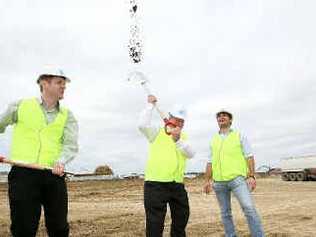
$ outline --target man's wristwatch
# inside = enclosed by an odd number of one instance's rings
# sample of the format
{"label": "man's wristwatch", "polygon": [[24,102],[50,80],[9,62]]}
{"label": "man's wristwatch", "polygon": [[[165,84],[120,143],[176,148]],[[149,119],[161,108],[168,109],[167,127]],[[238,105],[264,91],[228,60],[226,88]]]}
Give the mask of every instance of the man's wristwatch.
{"label": "man's wristwatch", "polygon": [[250,175],[246,178],[253,178],[255,181],[256,179],[254,175]]}

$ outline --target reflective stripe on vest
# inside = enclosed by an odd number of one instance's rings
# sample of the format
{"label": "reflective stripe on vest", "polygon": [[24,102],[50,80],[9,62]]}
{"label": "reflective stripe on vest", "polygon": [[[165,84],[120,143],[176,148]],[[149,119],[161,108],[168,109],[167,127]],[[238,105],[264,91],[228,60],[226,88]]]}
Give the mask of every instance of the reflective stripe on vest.
{"label": "reflective stripe on vest", "polygon": [[23,100],[20,104],[17,112],[18,116],[18,120],[14,127],[11,154],[11,160],[27,163],[34,163],[46,167],[53,167],[56,161],[59,160],[62,148],[62,142],[64,129],[68,115],[68,110],[60,107],[60,109],[53,123],[47,124],[45,116],[39,103],[36,98]]}
{"label": "reflective stripe on vest", "polygon": [[[145,181],[171,182],[176,181],[174,182],[182,183],[186,165],[187,158],[176,148],[176,145],[171,136],[169,136],[165,133],[164,129],[160,129],[159,133],[155,139],[150,145],[149,150],[149,158],[147,162],[145,173]],[[186,140],[186,135],[182,133],[181,138],[182,140]]]}
{"label": "reflective stripe on vest", "polygon": [[228,181],[233,179],[238,176],[242,176],[246,177],[248,169],[247,161],[243,155],[239,132],[231,131],[226,138],[222,138],[218,133],[213,137],[211,141],[212,157],[212,172],[213,180],[218,181]]}

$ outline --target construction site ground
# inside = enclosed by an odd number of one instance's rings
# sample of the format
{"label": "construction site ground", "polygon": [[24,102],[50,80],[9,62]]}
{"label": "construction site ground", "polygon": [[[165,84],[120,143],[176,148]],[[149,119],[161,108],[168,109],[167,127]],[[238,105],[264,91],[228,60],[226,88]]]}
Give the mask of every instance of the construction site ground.
{"label": "construction site ground", "polygon": [[[70,236],[84,236],[99,237],[103,236],[128,237],[144,236],[145,222],[143,203],[143,180],[134,179],[132,180],[114,180],[98,181],[68,182]],[[259,213],[262,218],[263,225],[267,236],[272,237],[290,237],[316,236],[316,182],[311,181],[305,182],[289,182],[281,181],[279,177],[257,178],[257,188],[253,195]],[[186,180],[186,185],[189,197],[191,214],[187,228],[187,236],[199,237],[212,236],[223,236],[223,228],[220,218],[220,211],[214,193],[207,195],[202,192],[203,178]],[[9,236],[10,220],[9,206],[7,194],[7,184],[0,184],[0,237]],[[244,216],[235,198],[233,198],[233,214],[236,227],[239,236],[250,236]],[[37,236],[46,236],[44,220],[42,215]],[[164,236],[169,236],[170,216],[169,209],[166,218]]]}

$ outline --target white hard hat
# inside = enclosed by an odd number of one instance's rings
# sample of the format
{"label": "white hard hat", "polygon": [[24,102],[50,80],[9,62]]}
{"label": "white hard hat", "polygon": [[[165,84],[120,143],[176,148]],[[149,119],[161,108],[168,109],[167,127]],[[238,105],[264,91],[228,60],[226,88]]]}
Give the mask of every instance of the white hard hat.
{"label": "white hard hat", "polygon": [[185,120],[187,116],[187,112],[185,108],[181,105],[176,105],[169,113],[170,116],[178,118]]}
{"label": "white hard hat", "polygon": [[62,69],[54,67],[48,66],[43,69],[43,70],[40,74],[37,80],[37,83],[39,83],[43,76],[53,76],[60,77],[64,79],[68,82],[70,82],[70,80],[64,73]]}

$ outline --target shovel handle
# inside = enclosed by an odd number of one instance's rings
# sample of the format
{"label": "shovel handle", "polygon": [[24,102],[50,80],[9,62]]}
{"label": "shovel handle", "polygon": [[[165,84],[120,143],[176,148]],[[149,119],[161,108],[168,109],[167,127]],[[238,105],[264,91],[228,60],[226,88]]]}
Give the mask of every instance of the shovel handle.
{"label": "shovel handle", "polygon": [[[53,169],[49,167],[45,167],[35,164],[29,164],[20,162],[16,162],[5,158],[6,157],[0,156],[0,163],[3,163],[8,164],[12,166],[16,166],[21,167],[32,169],[39,170],[46,170],[51,172],[52,170]],[[69,172],[65,171],[64,173],[70,175],[74,175],[74,173]]]}

